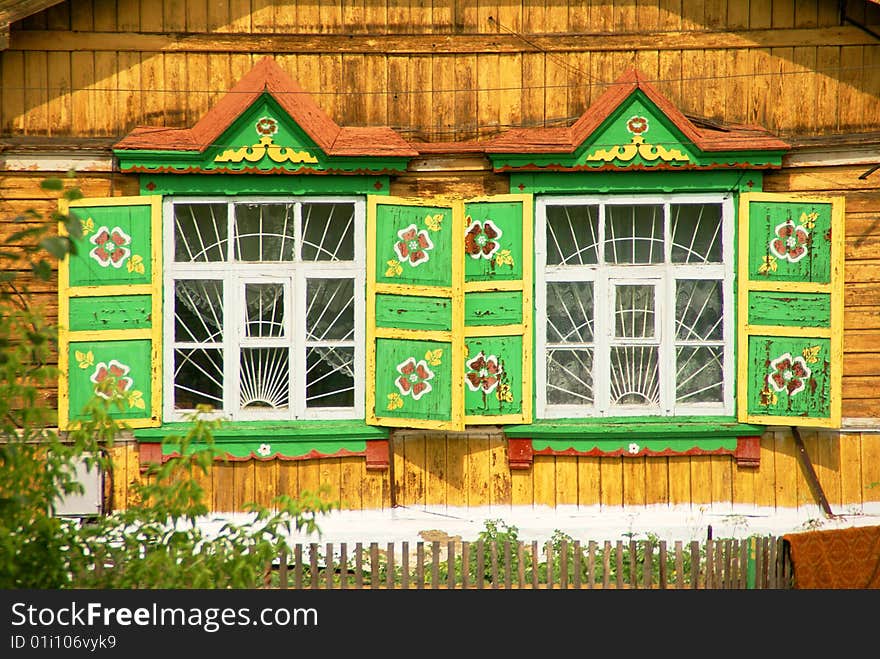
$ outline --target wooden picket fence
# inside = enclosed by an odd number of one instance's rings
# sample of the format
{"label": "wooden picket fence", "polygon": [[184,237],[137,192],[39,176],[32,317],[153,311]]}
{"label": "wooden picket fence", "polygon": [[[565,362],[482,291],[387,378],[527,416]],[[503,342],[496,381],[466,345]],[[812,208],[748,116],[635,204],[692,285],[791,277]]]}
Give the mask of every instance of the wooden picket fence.
{"label": "wooden picket fence", "polygon": [[792,568],[784,540],[772,536],[669,543],[665,541],[640,540],[595,542],[563,541],[542,543],[502,542],[498,541],[390,543],[381,548],[378,543],[298,544],[282,554],[266,575],[264,587],[287,589],[699,589],[791,589],[793,577]]}

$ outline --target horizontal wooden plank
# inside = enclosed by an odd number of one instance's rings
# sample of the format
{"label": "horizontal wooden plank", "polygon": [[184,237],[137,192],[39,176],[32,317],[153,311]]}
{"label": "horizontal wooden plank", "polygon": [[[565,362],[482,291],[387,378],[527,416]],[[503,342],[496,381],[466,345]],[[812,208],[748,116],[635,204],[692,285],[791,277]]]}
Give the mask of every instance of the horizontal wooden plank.
{"label": "horizontal wooden plank", "polygon": [[873,282],[856,282],[847,284],[844,288],[844,303],[846,307],[869,306],[876,307],[880,307],[880,280]]}
{"label": "horizontal wooden plank", "polygon": [[438,174],[432,175],[423,174],[418,176],[410,176],[406,175],[394,178],[389,186],[390,194],[397,196],[422,196],[426,197],[443,196],[473,197],[492,194],[503,194],[509,192],[509,183],[505,178],[493,174],[447,175]]}
{"label": "horizontal wooden plank", "polygon": [[880,334],[875,339],[875,350],[871,352],[855,353],[844,353],[844,377],[851,376],[857,377],[862,376],[876,376],[880,375]]}
{"label": "horizontal wooden plank", "polygon": [[844,309],[844,324],[845,330],[874,329],[880,329],[880,307],[852,307]]}
{"label": "horizontal wooden plank", "polygon": [[102,51],[300,53],[376,53],[391,54],[565,52],[628,52],[646,50],[754,49],[817,46],[863,46],[877,43],[872,36],[852,26],[811,29],[779,29],[732,31],[681,31],[614,34],[609,32],[581,33],[531,34],[525,39],[516,34],[494,32],[487,34],[351,34],[348,26],[340,25],[338,34],[299,34],[293,39],[290,34],[203,33],[185,34],[43,30],[18,30],[11,33],[9,50],[34,51]]}
{"label": "horizontal wooden plank", "polygon": [[845,196],[846,201],[845,206],[847,213],[856,212],[860,213],[865,212],[880,212],[880,195],[875,186],[874,190],[863,191],[861,190],[847,192]]}
{"label": "horizontal wooden plank", "polygon": [[870,399],[874,401],[878,401],[877,391],[880,391],[880,374],[868,376],[848,376],[844,374],[842,381],[843,399]]}
{"label": "horizontal wooden plank", "polygon": [[[117,175],[93,176],[81,176],[69,181],[65,180],[65,188],[78,187],[84,196],[91,197],[121,196],[135,195],[139,193],[138,177],[132,176],[123,176]],[[23,174],[7,174],[0,177],[0,196],[4,201],[11,200],[48,200],[60,198],[61,193],[57,191],[43,190],[40,185],[49,175],[42,174],[21,173]]]}
{"label": "horizontal wooden plank", "polygon": [[867,418],[876,418],[880,417],[880,399],[876,398],[848,398],[845,391],[842,403],[842,416],[847,417],[864,419]]}
{"label": "horizontal wooden plank", "polygon": [[858,330],[850,331],[848,330],[844,332],[844,354],[865,352],[874,353],[880,353],[880,330]]}
{"label": "horizontal wooden plank", "polygon": [[[847,260],[844,266],[844,278],[847,285],[854,283],[874,283],[880,281],[880,259],[874,258],[867,258],[864,260]],[[874,255],[866,253],[866,257],[873,257]]]}
{"label": "horizontal wooden plank", "polygon": [[858,178],[869,168],[865,165],[854,165],[856,166],[805,167],[794,169],[783,169],[767,173],[764,178],[763,190],[768,191],[817,191],[876,190],[876,184],[870,176],[864,179]]}
{"label": "horizontal wooden plank", "polygon": [[854,260],[861,260],[874,257],[880,252],[880,213],[847,213],[845,220],[846,230],[845,253],[847,261]]}

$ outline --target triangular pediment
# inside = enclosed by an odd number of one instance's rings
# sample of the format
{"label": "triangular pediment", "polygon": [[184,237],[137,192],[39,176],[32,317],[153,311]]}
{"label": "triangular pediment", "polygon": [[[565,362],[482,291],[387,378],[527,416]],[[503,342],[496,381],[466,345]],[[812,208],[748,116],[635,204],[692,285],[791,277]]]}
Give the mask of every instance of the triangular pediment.
{"label": "triangular pediment", "polygon": [[271,57],[265,57],[247,74],[205,115],[191,128],[170,128],[138,127],[114,146],[122,171],[165,173],[338,173],[342,174],[402,171],[408,159],[418,154],[396,133],[387,127],[347,128],[338,126],[298,84],[283,71]]}
{"label": "triangular pediment", "polygon": [[789,148],[787,144],[761,128],[750,126],[701,125],[686,116],[638,72],[631,70],[619,79],[569,128],[540,128],[511,130],[492,141],[486,149],[497,171],[559,170],[643,170],[749,168],[771,168],[780,166],[782,153]]}
{"label": "triangular pediment", "polygon": [[699,162],[700,151],[664,113],[640,90],[635,90],[576,148],[576,163],[614,164],[622,167],[632,165],[647,167],[660,164],[677,165]]}

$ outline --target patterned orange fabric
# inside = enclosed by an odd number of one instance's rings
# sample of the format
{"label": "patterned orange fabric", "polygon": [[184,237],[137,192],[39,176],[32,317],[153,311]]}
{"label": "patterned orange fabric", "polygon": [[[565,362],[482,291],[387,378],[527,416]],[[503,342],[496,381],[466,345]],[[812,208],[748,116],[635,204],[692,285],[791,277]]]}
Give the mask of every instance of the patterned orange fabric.
{"label": "patterned orange fabric", "polygon": [[870,526],[835,530],[817,531],[783,535],[784,540],[789,543],[795,578],[795,589],[880,589],[880,526]]}

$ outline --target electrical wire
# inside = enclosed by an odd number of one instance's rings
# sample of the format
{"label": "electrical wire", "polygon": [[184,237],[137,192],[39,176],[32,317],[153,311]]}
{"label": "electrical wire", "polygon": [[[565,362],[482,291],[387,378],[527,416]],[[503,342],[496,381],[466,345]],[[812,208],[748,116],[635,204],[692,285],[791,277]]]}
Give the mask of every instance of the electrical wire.
{"label": "electrical wire", "polygon": [[[575,82],[549,84],[476,87],[459,87],[432,89],[364,90],[328,90],[324,88],[313,90],[272,92],[282,95],[332,96],[336,95],[353,96],[388,96],[430,94],[451,94],[541,90],[542,89],[583,89],[583,84]],[[642,81],[655,85],[678,83],[714,82],[738,79],[749,79],[785,77],[800,75],[811,75],[828,73],[873,72],[880,69],[880,63],[846,66],[805,69],[801,71],[775,71],[734,74],[688,76],[657,78],[641,77]],[[72,89],[70,85],[62,83],[56,86],[42,85],[3,85],[3,91],[10,90],[29,92],[62,92],[73,93],[92,92],[107,93],[111,92],[122,93],[140,92],[178,94],[207,94],[222,95],[239,93],[246,94],[254,93],[249,91],[238,92],[232,89],[211,89],[195,88],[175,89],[171,88],[103,86]],[[590,84],[598,86],[612,86],[619,83],[599,81],[576,67],[569,68],[590,78]]]}

